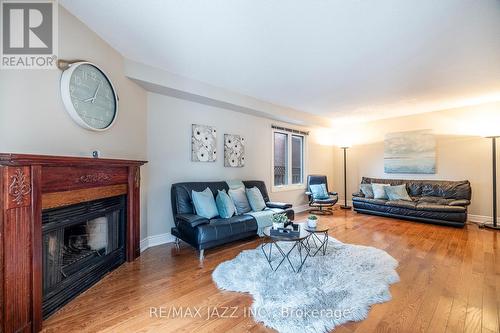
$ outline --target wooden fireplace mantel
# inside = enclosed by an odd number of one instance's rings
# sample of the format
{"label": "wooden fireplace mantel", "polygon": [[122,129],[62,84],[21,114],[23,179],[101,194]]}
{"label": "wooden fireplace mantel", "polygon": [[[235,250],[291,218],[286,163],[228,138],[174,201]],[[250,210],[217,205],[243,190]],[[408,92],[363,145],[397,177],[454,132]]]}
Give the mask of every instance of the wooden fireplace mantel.
{"label": "wooden fireplace mantel", "polygon": [[42,326],[42,210],[119,195],[127,195],[126,255],[127,261],[132,261],[140,255],[140,168],[146,161],[107,159],[19,154],[0,154],[0,333],[21,332],[39,332]]}

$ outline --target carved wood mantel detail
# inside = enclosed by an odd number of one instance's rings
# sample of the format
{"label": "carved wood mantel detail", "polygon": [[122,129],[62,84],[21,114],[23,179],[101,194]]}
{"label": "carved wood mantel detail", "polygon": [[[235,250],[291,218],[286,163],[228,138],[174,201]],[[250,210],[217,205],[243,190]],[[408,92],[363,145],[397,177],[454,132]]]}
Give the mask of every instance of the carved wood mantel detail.
{"label": "carved wood mantel detail", "polygon": [[101,173],[97,173],[99,174],[91,174],[80,176],[79,181],[81,183],[100,183],[105,182],[111,180],[111,176],[107,174]]}
{"label": "carved wood mantel detail", "polygon": [[30,202],[31,185],[30,182],[29,168],[8,168],[7,173],[8,193],[9,197],[7,201],[7,207],[10,208],[25,206],[29,206]]}
{"label": "carved wood mantel detail", "polygon": [[135,185],[136,187],[140,187],[141,178],[140,174],[140,170],[138,167],[135,173]]}
{"label": "carved wood mantel detail", "polygon": [[145,161],[33,155],[15,154],[0,154],[0,332],[39,332],[42,327],[42,210],[112,196],[127,195],[126,259],[131,262],[140,255],[139,243],[140,231],[140,167]]}

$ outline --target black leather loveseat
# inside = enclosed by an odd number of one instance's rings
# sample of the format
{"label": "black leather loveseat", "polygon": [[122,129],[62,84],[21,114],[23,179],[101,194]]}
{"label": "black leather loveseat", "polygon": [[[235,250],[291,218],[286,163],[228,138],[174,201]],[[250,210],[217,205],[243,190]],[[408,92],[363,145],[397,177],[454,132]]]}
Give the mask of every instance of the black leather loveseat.
{"label": "black leather loveseat", "polygon": [[393,217],[424,222],[450,225],[461,227],[467,222],[467,207],[470,203],[471,195],[471,187],[469,181],[445,181],[411,180],[381,179],[363,177],[361,184],[367,184],[376,183],[381,184],[400,185],[405,184],[412,201],[404,201],[400,200],[394,201],[365,198],[361,191],[353,194],[353,207],[356,212],[384,216]]}
{"label": "black leather loveseat", "polygon": [[[191,195],[192,191],[203,191],[208,187],[216,197],[218,190],[229,189],[228,183],[222,181],[217,182],[186,182],[173,184],[171,188],[171,202],[175,226],[171,230],[172,235],[188,243],[200,251],[200,259],[203,259],[203,250],[227,243],[233,241],[257,235],[257,223],[254,217],[247,215],[236,215],[227,219],[216,217],[210,220],[195,214],[194,208]],[[291,204],[270,202],[266,187],[264,181],[243,181],[246,188],[251,188],[255,186],[260,190],[266,203],[267,207],[283,209],[286,213],[291,221],[294,219],[294,212]]]}

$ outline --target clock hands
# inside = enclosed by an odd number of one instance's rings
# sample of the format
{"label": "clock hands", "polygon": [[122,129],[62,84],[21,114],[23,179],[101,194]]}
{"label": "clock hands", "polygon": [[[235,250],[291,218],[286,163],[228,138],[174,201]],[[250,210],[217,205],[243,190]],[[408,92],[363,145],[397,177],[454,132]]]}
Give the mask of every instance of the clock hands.
{"label": "clock hands", "polygon": [[99,90],[102,84],[102,81],[100,81],[98,86],[93,96],[87,99],[83,100],[85,102],[89,102],[89,100],[92,104],[94,103],[97,96]]}
{"label": "clock hands", "polygon": [[97,94],[99,90],[102,85],[102,81],[100,81],[95,93],[91,103],[94,103],[97,96]]}

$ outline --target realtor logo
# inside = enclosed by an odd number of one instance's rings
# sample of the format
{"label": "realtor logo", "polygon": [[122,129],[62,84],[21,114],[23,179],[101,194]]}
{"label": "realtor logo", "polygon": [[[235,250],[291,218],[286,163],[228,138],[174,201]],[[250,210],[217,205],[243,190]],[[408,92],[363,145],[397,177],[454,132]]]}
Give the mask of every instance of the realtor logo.
{"label": "realtor logo", "polygon": [[10,0],[1,0],[1,26],[2,32],[1,67],[3,69],[49,69],[56,68],[57,56],[57,1],[47,0],[30,1]]}

